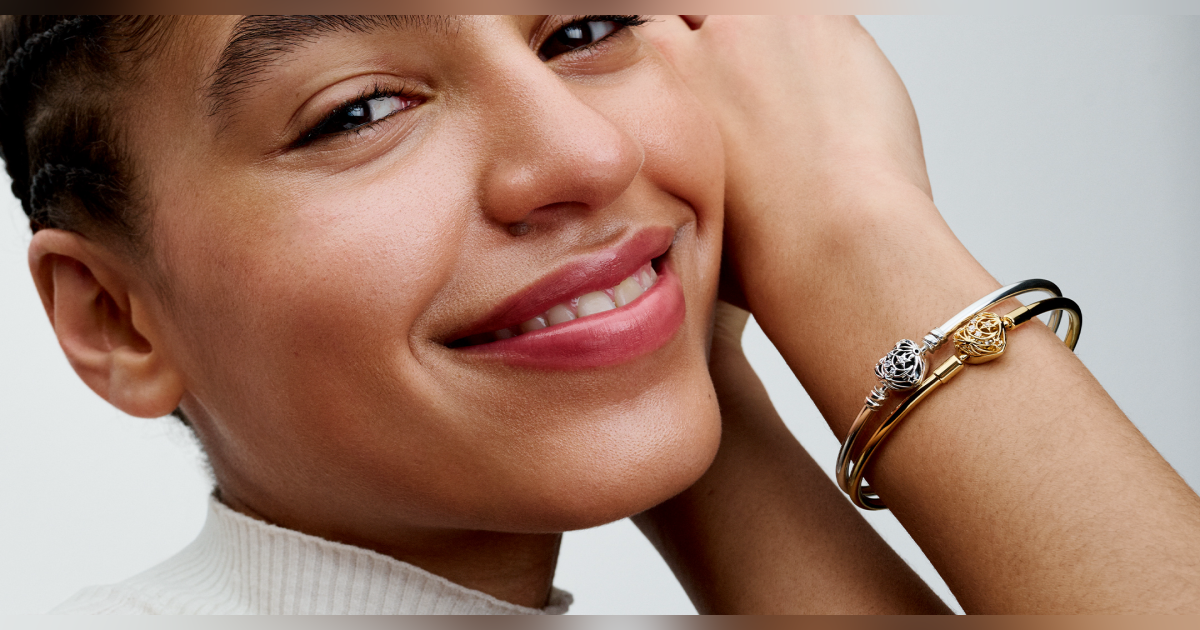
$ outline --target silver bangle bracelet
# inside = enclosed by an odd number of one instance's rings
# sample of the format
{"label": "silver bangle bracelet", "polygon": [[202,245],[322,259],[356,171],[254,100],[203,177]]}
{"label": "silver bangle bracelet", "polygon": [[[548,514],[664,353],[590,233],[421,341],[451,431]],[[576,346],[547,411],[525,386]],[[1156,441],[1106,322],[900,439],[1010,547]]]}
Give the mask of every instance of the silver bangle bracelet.
{"label": "silver bangle bracelet", "polygon": [[1069,316],[1069,327],[1063,343],[1074,351],[1081,331],[1082,318],[1080,308],[1074,301],[1064,297],[1052,297],[1019,307],[1002,316],[985,310],[974,317],[952,335],[955,351],[917,388],[896,406],[868,439],[849,474],[850,499],[857,507],[868,510],[888,509],[886,505],[863,479],[872,457],[887,437],[912,410],[934,391],[953,379],[968,364],[986,363],[1001,357],[1006,351],[1008,333],[1041,314],[1066,312]]}
{"label": "silver bangle bracelet", "polygon": [[[968,306],[943,324],[930,331],[923,339],[923,344],[919,346],[911,340],[903,339],[877,363],[874,371],[880,383],[872,389],[839,451],[835,473],[836,482],[847,494],[853,490],[849,485],[855,463],[850,458],[860,432],[886,399],[891,391],[909,391],[919,386],[928,370],[927,355],[931,354],[951,335],[977,314],[1015,296],[1038,291],[1047,293],[1054,297],[1062,297],[1061,291],[1053,282],[1042,279],[1030,279],[1003,287],[990,293]],[[1048,324],[1052,331],[1057,332],[1062,312],[1055,311]]]}

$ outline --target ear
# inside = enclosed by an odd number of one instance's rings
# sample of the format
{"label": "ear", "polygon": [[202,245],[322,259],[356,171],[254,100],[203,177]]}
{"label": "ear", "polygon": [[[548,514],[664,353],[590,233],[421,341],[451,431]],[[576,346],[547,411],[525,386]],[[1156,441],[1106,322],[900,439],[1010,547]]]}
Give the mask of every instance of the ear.
{"label": "ear", "polygon": [[182,376],[167,357],[157,331],[161,329],[153,315],[157,297],[142,274],[121,256],[76,233],[54,229],[42,229],[35,234],[29,248],[29,264],[34,281],[59,343],[75,371],[94,392],[124,412],[139,417],[163,417],[175,409],[183,395]]}

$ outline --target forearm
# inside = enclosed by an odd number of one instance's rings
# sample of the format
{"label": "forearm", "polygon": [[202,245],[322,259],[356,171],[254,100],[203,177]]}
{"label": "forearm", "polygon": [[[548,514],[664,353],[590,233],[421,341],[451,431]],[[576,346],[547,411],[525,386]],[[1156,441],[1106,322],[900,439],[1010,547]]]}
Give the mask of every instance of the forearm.
{"label": "forearm", "polygon": [[[871,465],[870,480],[970,612],[1106,612],[1197,611],[1200,606],[1200,501],[1140,435],[1074,355],[1044,327],[1032,323],[1013,332],[1004,358],[970,367],[917,408],[891,436]],[[874,381],[871,366],[900,338],[916,339],[970,302],[999,286],[954,238],[927,197],[917,187],[880,187],[869,194],[819,194],[798,203],[795,189],[754,190],[755,198],[732,199],[730,203],[756,203],[813,216],[811,222],[759,222],[767,213],[740,213],[735,235],[755,246],[737,249],[743,288],[757,320],[794,370],[837,435],[842,439]],[[814,209],[811,204],[841,205]]]}
{"label": "forearm", "polygon": [[[711,110],[721,129],[726,149],[726,255],[734,262],[748,305],[840,439],[844,436],[873,383],[872,366],[901,338],[917,339],[999,285],[953,236],[933,205],[915,112],[900,79],[867,32],[851,18],[713,16],[695,33],[667,21],[656,35],[661,48]],[[872,485],[933,561],[966,610],[984,612],[1200,611],[1200,500],[1144,440],[1078,360],[1042,326],[1032,323],[1015,330],[1005,356],[991,363],[970,366],[913,411],[886,441],[868,468]],[[1095,339],[1085,334],[1082,343],[1130,343],[1123,339]],[[1083,304],[1087,313],[1102,313],[1104,304]]]}
{"label": "forearm", "polygon": [[698,483],[674,499],[634,519],[638,525],[659,548],[701,613],[945,613],[949,610],[859,516],[789,432],[775,412],[764,389],[738,347],[716,343],[713,350],[714,379],[723,417],[722,445],[715,461]]}

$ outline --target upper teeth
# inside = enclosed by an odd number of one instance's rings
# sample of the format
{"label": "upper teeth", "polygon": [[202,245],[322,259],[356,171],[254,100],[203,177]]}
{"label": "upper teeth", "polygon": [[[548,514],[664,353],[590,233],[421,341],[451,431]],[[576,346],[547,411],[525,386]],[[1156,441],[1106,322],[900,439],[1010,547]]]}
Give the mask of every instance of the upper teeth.
{"label": "upper teeth", "polygon": [[612,288],[587,293],[553,306],[545,312],[515,326],[495,331],[491,334],[495,340],[507,339],[515,336],[625,306],[635,300],[656,283],[658,276],[649,261],[631,275]]}

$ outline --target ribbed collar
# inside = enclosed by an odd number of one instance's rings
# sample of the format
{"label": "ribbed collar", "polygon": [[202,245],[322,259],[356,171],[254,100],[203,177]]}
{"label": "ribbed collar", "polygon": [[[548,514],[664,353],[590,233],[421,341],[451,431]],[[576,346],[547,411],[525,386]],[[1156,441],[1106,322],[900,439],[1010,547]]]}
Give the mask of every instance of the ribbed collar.
{"label": "ribbed collar", "polygon": [[415,566],[372,551],[285,529],[245,516],[210,498],[207,520],[197,539],[173,558],[133,578],[111,586],[86,589],[55,612],[139,612],[173,614],[562,614],[572,602],[571,594],[554,587],[547,607],[540,609],[522,607],[454,583]]}

